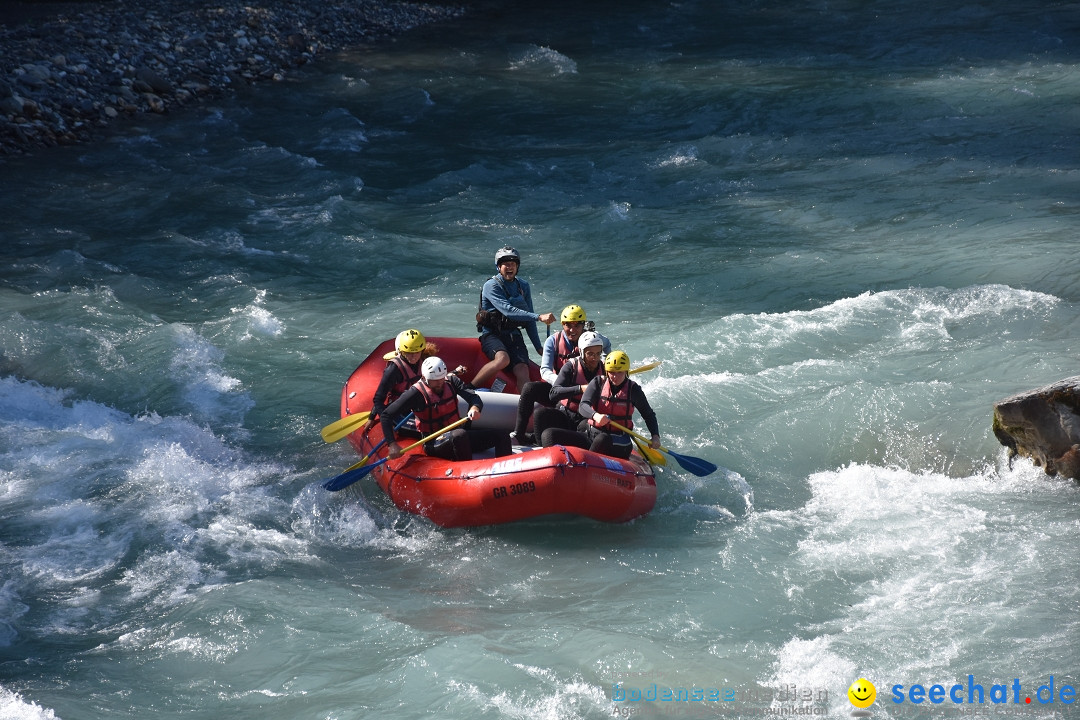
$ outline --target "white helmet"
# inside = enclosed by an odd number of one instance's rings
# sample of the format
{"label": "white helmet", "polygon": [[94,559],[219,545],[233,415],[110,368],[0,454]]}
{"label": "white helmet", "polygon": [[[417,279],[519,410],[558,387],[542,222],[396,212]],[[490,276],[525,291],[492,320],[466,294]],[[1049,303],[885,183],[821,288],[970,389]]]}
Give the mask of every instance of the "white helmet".
{"label": "white helmet", "polygon": [[603,346],[603,339],[597,332],[585,332],[579,337],[578,344],[579,351],[584,351],[586,348],[596,346]]}
{"label": "white helmet", "polygon": [[426,380],[434,380],[445,379],[448,374],[447,367],[442,359],[433,356],[425,359],[422,365],[421,370],[422,377]]}
{"label": "white helmet", "polygon": [[495,259],[497,265],[505,259],[515,261],[520,265],[520,255],[516,249],[508,245],[501,248],[496,252]]}

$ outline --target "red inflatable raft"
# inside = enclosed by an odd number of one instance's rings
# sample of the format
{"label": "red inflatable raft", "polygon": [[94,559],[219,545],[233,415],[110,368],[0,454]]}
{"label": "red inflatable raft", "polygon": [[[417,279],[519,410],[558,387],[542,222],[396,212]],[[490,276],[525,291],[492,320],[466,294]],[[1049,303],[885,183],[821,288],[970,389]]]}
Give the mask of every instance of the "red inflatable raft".
{"label": "red inflatable raft", "polygon": [[[579,515],[606,522],[625,522],[649,513],[656,500],[655,475],[650,465],[635,453],[626,461],[574,447],[554,446],[550,448],[515,446],[513,455],[502,457],[481,457],[459,462],[427,457],[419,447],[399,459],[376,466],[370,474],[399,510],[423,516],[443,527],[490,525],[554,514]],[[393,339],[380,344],[351,375],[342,389],[341,416],[371,410],[372,399],[386,364],[384,356],[395,348]],[[511,432],[514,426],[518,397],[514,377],[501,372],[499,376],[507,385],[504,393],[483,392],[484,409],[474,426]],[[462,365],[468,369],[464,376],[470,379],[487,361],[476,338],[427,338],[439,346],[438,354],[450,369]],[[367,455],[383,440],[379,423],[352,433],[348,439],[362,456]],[[387,456],[384,445],[367,462],[374,462]],[[539,379],[539,367],[532,365],[532,379]]]}

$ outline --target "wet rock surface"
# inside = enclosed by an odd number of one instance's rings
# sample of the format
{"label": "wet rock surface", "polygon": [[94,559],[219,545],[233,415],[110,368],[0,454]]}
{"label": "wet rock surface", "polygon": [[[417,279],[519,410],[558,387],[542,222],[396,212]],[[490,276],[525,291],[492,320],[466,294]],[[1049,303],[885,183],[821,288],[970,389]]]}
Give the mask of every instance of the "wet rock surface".
{"label": "wet rock surface", "polygon": [[994,404],[993,430],[999,441],[1010,449],[1011,456],[1020,455],[1031,458],[1035,465],[1043,467],[1048,475],[1059,475],[1080,480],[1080,376],[1075,376],[1041,388],[1015,395]]}

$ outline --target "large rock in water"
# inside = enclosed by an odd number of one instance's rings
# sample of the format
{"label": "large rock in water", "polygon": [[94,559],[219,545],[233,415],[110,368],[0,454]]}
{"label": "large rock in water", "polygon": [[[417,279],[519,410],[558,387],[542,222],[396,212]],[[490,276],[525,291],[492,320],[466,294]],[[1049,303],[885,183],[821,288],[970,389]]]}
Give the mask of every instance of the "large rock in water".
{"label": "large rock in water", "polygon": [[1042,466],[1049,475],[1061,475],[1080,480],[1080,376],[1074,376],[1039,389],[1015,395],[995,403],[993,425],[994,434],[1002,444],[1010,448],[1010,456],[1021,455],[1030,457],[1037,466]]}

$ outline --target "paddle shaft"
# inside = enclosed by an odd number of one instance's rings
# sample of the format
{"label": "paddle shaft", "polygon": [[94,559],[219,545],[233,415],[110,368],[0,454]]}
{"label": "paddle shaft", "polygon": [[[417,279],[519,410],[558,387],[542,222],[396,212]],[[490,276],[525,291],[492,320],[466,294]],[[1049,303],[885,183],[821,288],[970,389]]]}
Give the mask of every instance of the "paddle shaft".
{"label": "paddle shaft", "polygon": [[460,426],[469,421],[469,417],[463,417],[440,430],[425,437],[402,449],[402,454],[407,452]]}
{"label": "paddle shaft", "polygon": [[[609,418],[609,424],[613,427],[636,438],[647,445],[651,446],[652,440],[624,426]],[[666,448],[660,447],[659,449],[669,453]]]}
{"label": "paddle shaft", "polygon": [[[348,472],[362,467],[372,455],[373,455],[387,443],[387,438],[383,437],[370,451],[358,461],[342,472]],[[398,422],[395,426],[395,431],[399,429],[413,416],[412,411],[402,418]]]}
{"label": "paddle shaft", "polygon": [[[347,471],[327,480],[322,486],[326,489],[332,491],[338,491],[358,481],[367,475],[375,468],[390,460],[389,456],[373,463],[350,471]],[[402,453],[407,452],[458,427],[467,422],[469,418],[465,417],[419,440],[403,449]]]}
{"label": "paddle shaft", "polygon": [[[626,433],[630,434],[637,444],[643,456],[652,464],[658,464],[662,465],[666,464],[662,455],[659,455],[654,448],[651,447],[651,439],[645,437],[617,423],[609,418],[609,421],[612,426]],[[653,458],[660,458],[658,462]]]}
{"label": "paddle shaft", "polygon": [[[718,469],[716,465],[705,460],[691,456],[687,456],[676,453],[660,445],[659,449],[671,456],[686,470],[696,475],[701,476],[708,475]],[[612,420],[609,420],[610,425],[639,439],[644,442],[652,442],[650,440],[628,428],[627,428]]]}
{"label": "paddle shaft", "polygon": [[628,374],[634,374],[644,372],[655,368],[661,365],[663,361],[654,361],[656,362],[649,363],[640,367],[631,369],[628,372]]}
{"label": "paddle shaft", "polygon": [[636,438],[632,438],[642,456],[652,465],[666,465],[666,460],[664,455],[651,448],[648,444],[644,443]]}

